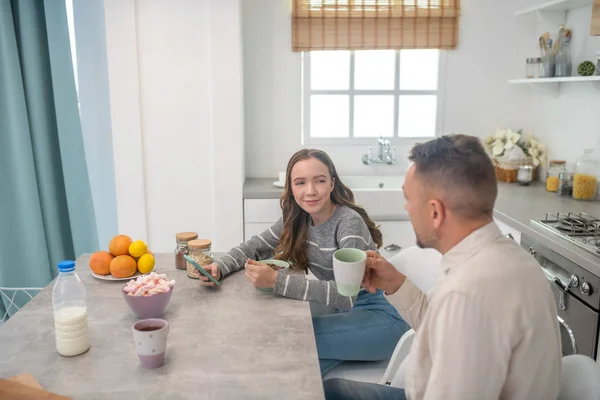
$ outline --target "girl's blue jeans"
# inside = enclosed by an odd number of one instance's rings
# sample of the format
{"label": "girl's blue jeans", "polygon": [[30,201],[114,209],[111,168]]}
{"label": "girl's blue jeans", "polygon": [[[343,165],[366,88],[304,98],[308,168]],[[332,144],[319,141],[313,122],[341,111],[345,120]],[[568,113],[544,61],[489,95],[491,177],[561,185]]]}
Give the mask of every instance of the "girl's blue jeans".
{"label": "girl's blue jeans", "polygon": [[401,336],[410,328],[384,296],[383,290],[373,294],[365,290],[361,290],[352,309],[347,311],[338,311],[332,314],[313,316],[313,324],[322,376],[344,361],[378,361],[390,358]]}

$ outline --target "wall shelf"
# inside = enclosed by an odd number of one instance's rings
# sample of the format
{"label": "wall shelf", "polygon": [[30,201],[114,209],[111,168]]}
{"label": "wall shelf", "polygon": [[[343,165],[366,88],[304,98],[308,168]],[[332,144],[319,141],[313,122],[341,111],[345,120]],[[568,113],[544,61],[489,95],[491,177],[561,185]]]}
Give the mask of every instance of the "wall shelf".
{"label": "wall shelf", "polygon": [[541,4],[525,9],[516,12],[517,16],[530,14],[532,13],[545,11],[548,12],[565,12],[573,9],[582,7],[592,5],[593,0],[551,0]]}
{"label": "wall shelf", "polygon": [[575,76],[569,77],[547,78],[541,78],[519,79],[514,79],[507,81],[511,84],[523,84],[546,83],[557,83],[580,82],[592,82],[596,81],[600,82],[600,76],[595,75],[593,76]]}

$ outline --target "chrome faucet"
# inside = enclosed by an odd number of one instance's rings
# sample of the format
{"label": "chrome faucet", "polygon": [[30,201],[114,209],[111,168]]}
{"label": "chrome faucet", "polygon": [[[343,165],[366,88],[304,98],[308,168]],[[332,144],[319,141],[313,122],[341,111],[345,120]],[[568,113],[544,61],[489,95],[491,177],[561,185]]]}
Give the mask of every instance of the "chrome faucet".
{"label": "chrome faucet", "polygon": [[376,164],[387,164],[392,165],[396,163],[395,152],[395,147],[391,147],[389,140],[383,138],[381,135],[377,141],[378,147],[377,158],[372,158],[371,155],[372,149],[370,146],[368,153],[362,156],[362,161],[365,165]]}

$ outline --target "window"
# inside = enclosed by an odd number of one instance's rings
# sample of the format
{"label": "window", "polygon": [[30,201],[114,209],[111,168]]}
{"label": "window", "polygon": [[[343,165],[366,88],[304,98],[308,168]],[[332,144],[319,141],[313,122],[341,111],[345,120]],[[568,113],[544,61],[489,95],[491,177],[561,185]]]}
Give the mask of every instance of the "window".
{"label": "window", "polygon": [[317,51],[303,52],[303,143],[348,142],[370,141],[379,136],[396,139],[434,137],[438,129],[438,106],[440,102],[439,79],[440,51],[436,49],[410,50]]}

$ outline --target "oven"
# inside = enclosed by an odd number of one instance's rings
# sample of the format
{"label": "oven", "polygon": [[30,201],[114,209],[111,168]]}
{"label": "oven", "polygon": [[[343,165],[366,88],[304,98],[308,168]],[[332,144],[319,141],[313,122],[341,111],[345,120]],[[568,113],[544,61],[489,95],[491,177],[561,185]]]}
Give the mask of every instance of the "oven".
{"label": "oven", "polygon": [[586,355],[596,359],[597,355],[600,300],[600,278],[589,272],[578,265],[558,254],[548,247],[541,244],[526,235],[522,235],[521,244],[539,263],[547,279],[556,300],[557,316],[560,326],[563,355],[578,354]]}

